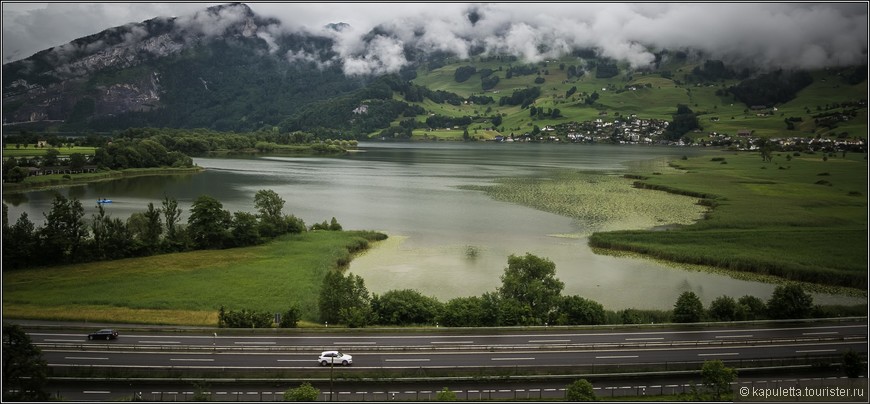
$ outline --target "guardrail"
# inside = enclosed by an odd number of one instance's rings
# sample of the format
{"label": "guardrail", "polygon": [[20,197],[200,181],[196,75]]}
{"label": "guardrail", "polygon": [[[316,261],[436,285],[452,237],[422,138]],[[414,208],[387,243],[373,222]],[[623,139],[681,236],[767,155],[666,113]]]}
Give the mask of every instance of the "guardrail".
{"label": "guardrail", "polygon": [[843,336],[841,337],[812,337],[765,339],[719,340],[682,341],[662,342],[631,342],[609,343],[562,344],[478,345],[472,344],[456,344],[401,346],[356,345],[351,344],[323,346],[307,345],[270,346],[190,345],[176,345],[152,344],[130,345],[107,342],[103,343],[93,342],[79,344],[59,343],[35,343],[40,349],[47,350],[110,351],[155,351],[188,352],[314,352],[333,350],[340,350],[358,352],[419,352],[423,351],[440,352],[452,352],[485,351],[489,352],[543,350],[557,351],[584,350],[682,348],[707,346],[712,347],[785,344],[818,343],[823,342],[854,342],[867,341],[867,336]]}

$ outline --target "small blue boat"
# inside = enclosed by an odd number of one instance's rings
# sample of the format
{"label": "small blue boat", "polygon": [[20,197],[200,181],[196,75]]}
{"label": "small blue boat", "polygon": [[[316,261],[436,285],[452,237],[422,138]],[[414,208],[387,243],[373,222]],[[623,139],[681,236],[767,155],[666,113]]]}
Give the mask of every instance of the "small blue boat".
{"label": "small blue boat", "polygon": [[98,199],[97,202],[99,204],[112,203],[113,201],[109,199]]}

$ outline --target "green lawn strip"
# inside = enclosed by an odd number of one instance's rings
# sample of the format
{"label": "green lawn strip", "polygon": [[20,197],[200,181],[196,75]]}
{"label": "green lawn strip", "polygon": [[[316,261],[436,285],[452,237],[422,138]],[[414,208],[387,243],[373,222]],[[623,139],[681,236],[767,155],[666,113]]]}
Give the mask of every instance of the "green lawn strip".
{"label": "green lawn strip", "polygon": [[51,149],[55,149],[59,152],[59,156],[68,156],[75,153],[79,153],[85,155],[95,155],[96,147],[75,146],[73,147],[59,147],[55,148],[49,147],[40,148],[35,145],[30,145],[26,148],[16,147],[13,145],[7,145],[2,152],[4,158],[13,157],[30,157],[43,156]]}
{"label": "green lawn strip", "polygon": [[3,282],[3,300],[4,316],[28,308],[32,311],[42,307],[50,312],[62,307],[70,309],[69,319],[77,319],[75,309],[87,307],[89,317],[99,312],[98,307],[106,308],[107,316],[114,311],[141,310],[144,316],[126,317],[125,322],[152,322],[150,311],[216,313],[222,304],[228,311],[245,309],[280,313],[295,305],[299,306],[304,320],[316,320],[318,295],[324,274],[342,262],[348,262],[351,252],[366,244],[371,232],[341,232],[317,231],[284,236],[265,244],[253,247],[168,254],[148,257],[5,272]]}
{"label": "green lawn strip", "polygon": [[724,154],[674,161],[681,171],[650,175],[639,181],[644,186],[680,192],[706,194],[714,206],[705,219],[695,224],[663,232],[627,231],[593,234],[589,243],[595,247],[632,251],[678,262],[710,265],[732,269],[778,275],[790,279],[866,289],[867,219],[867,162],[862,155],[832,156],[825,161],[821,155],[791,156],[790,160],[785,153],[776,154],[772,162],[763,162],[757,153]]}

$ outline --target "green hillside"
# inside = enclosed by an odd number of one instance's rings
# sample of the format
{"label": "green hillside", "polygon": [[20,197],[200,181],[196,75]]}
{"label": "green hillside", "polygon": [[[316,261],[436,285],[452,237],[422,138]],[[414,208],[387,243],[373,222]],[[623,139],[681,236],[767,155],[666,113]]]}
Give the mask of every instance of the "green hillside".
{"label": "green hillside", "polygon": [[[619,74],[608,78],[597,78],[595,68],[590,67],[595,61],[570,57],[536,64],[539,73],[507,77],[507,69],[522,63],[479,59],[455,62],[433,70],[418,68],[412,83],[432,89],[452,92],[464,97],[479,95],[492,97],[496,103],[487,105],[464,104],[457,106],[428,101],[417,103],[430,114],[486,118],[499,114],[503,116],[502,124],[495,128],[499,134],[531,131],[534,125],[542,127],[573,121],[612,120],[636,114],[638,118],[671,120],[678,104],[688,105],[698,117],[702,132],[690,134],[694,139],[705,137],[711,131],[735,136],[739,130],[749,130],[759,137],[816,137],[865,138],[867,132],[866,79],[854,84],[848,83],[847,76],[860,68],[831,69],[811,72],[812,83],[799,91],[794,99],[759,111],[740,101],[726,90],[740,83],[740,78],[694,81],[691,73],[699,63],[669,63],[667,70],[633,71],[625,64],[619,64]],[[559,109],[562,117],[531,118],[528,108],[498,104],[499,98],[511,94],[514,90],[532,87],[539,86],[541,93],[532,106],[546,110]],[[855,111],[857,115],[848,121],[839,121],[833,129],[814,123],[819,113],[848,111],[841,106],[847,103],[861,103]],[[461,83],[456,81],[454,75],[459,67],[472,66],[479,70],[492,69],[492,76],[499,76],[498,85],[483,91],[481,75],[477,72]],[[566,66],[586,66],[583,76],[569,78]],[[801,119],[793,130],[787,130],[786,118]],[[590,104],[583,102],[595,92],[599,98]],[[483,129],[488,126],[483,122],[473,124],[470,128]],[[417,121],[422,122],[426,118],[418,116]],[[571,95],[567,95],[572,88],[577,88]]]}

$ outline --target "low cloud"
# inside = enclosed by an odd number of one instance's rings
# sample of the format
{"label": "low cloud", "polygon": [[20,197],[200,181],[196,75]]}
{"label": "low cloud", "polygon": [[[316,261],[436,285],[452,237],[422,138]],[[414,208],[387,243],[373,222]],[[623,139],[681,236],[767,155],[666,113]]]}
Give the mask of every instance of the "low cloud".
{"label": "low cloud", "polygon": [[[333,38],[335,58],[327,62],[314,55],[298,52],[287,54],[287,60],[307,60],[341,66],[346,74],[355,75],[395,72],[412,62],[405,58],[405,48],[413,48],[423,52],[446,52],[465,59],[474,50],[482,50],[484,55],[513,54],[528,62],[557,58],[579,48],[593,48],[601,55],[625,62],[636,68],[651,66],[655,52],[662,50],[694,50],[706,56],[731,63],[771,68],[818,68],[867,62],[867,4],[855,3],[519,3],[402,3],[377,4],[357,3],[249,3],[250,8],[260,16],[277,19],[282,24],[262,26],[254,33],[267,43],[272,53],[278,49],[275,39],[283,32],[306,32]],[[38,41],[46,41],[52,32],[74,27],[92,30],[83,36],[105,28],[74,17],[94,16],[109,21],[128,18],[117,25],[163,16],[181,15],[177,21],[194,32],[204,35],[223,35],[229,27],[244,22],[244,7],[226,7],[216,14],[202,11],[212,4],[194,3],[155,3],[141,8],[135,19],[128,5],[108,3],[88,6],[78,4],[52,4],[24,11],[4,8],[4,62],[40,50],[32,48]],[[325,27],[338,21],[350,24],[340,30]],[[74,36],[52,44],[69,42]],[[142,33],[131,33],[132,41]]]}

